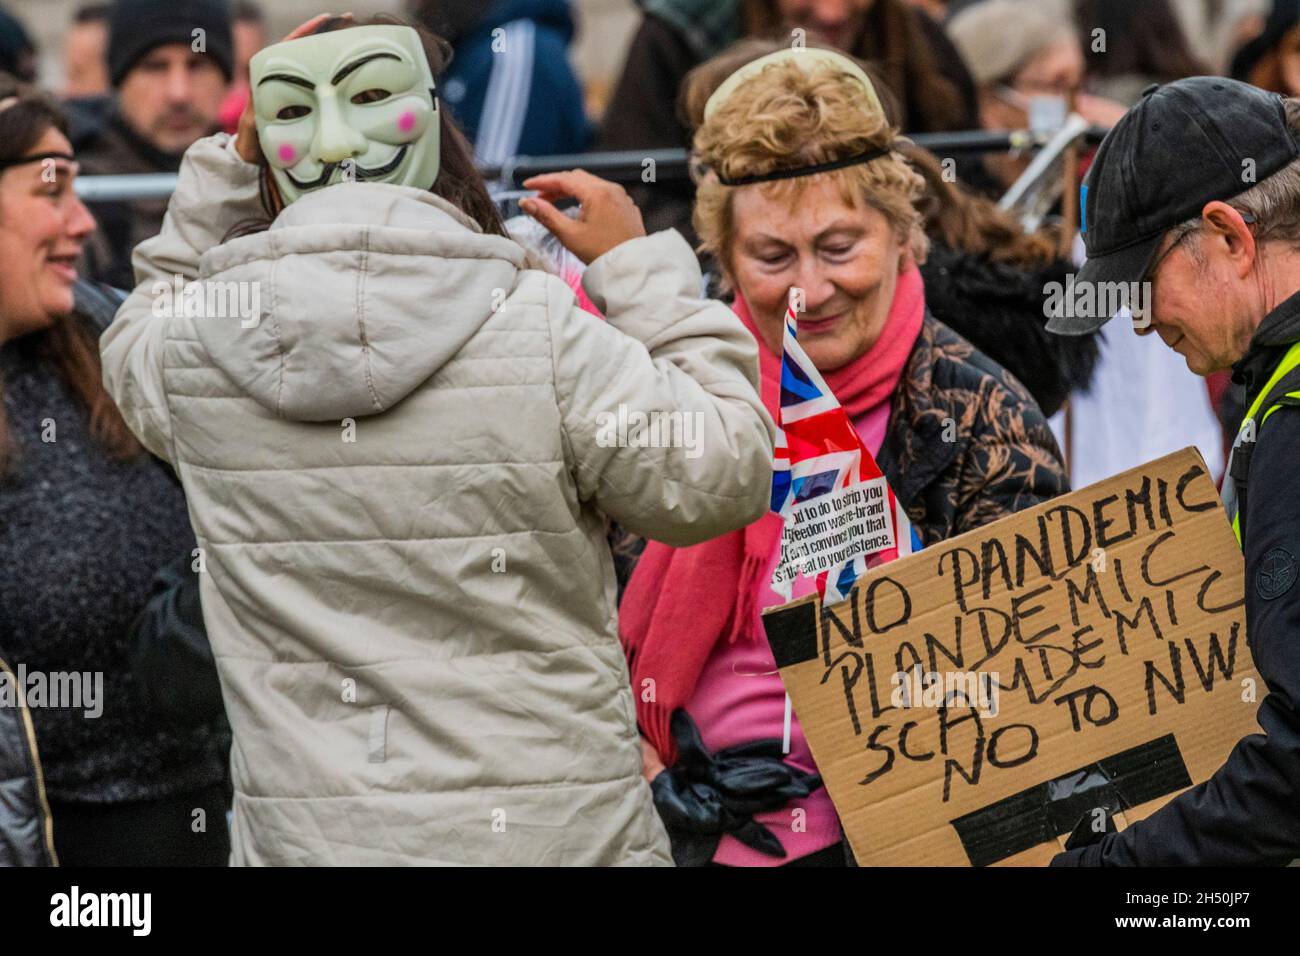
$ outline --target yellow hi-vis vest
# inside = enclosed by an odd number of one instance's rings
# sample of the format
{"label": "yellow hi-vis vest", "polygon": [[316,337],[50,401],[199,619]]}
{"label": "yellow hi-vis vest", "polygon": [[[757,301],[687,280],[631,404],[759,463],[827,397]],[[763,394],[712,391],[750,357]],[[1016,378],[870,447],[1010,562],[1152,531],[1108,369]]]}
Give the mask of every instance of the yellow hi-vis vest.
{"label": "yellow hi-vis vest", "polygon": [[1228,479],[1223,482],[1223,500],[1239,545],[1243,547],[1246,518],[1246,493],[1250,462],[1260,430],[1266,421],[1277,409],[1287,405],[1300,405],[1300,341],[1289,348],[1248,409],[1237,434],[1227,466]]}

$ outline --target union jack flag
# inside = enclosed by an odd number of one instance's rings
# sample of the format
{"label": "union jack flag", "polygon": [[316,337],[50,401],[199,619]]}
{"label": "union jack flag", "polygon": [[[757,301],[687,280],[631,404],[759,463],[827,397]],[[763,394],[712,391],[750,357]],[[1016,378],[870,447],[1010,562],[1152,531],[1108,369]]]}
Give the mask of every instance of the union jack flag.
{"label": "union jack flag", "polygon": [[[794,575],[814,570],[818,593],[824,603],[843,600],[866,569],[919,550],[920,544],[907,516],[874,459],[857,434],[850,419],[797,341],[796,316],[792,306],[785,315],[778,429],[774,462],[771,509],[787,521],[780,560],[772,587],[789,598]],[[836,559],[830,567],[820,568],[830,556]],[[851,511],[859,520],[841,517]]]}

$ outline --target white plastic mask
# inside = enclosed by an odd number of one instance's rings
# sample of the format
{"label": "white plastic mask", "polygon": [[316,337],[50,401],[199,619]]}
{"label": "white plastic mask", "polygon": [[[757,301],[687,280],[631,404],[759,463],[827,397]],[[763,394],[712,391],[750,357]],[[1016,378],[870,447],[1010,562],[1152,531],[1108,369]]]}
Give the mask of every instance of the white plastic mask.
{"label": "white plastic mask", "polygon": [[434,80],[416,30],[394,24],[344,29],[278,43],[262,50],[249,61],[255,117],[261,147],[286,205],[309,191],[346,181],[382,182],[428,189],[437,178],[440,161],[440,132]]}

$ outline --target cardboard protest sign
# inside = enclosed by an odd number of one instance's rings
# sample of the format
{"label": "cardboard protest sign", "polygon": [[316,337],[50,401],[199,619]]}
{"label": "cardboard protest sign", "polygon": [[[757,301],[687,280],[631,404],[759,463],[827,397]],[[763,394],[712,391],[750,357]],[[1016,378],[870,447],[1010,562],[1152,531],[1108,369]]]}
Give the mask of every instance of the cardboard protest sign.
{"label": "cardboard protest sign", "polygon": [[1241,737],[1257,733],[1255,696],[1263,692],[1245,641],[1243,560],[1203,461],[1194,449],[1185,450],[866,572],[843,602],[822,607],[812,596],[766,613],[765,627],[785,684],[856,857],[864,865],[974,865],[1047,863],[1077,826],[1105,825],[1105,807],[1121,827],[1153,812],[1183,789],[1212,775]]}

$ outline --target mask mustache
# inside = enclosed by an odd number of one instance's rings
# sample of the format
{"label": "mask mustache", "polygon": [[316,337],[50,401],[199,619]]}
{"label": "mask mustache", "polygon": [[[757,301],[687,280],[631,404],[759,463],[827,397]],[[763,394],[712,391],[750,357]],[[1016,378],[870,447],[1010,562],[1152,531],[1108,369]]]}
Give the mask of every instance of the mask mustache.
{"label": "mask mustache", "polygon": [[[381,177],[391,172],[397,168],[405,157],[410,144],[404,144],[389,162],[380,167],[368,169],[359,166],[355,160],[347,160],[343,162],[351,162],[357,179],[362,181]],[[343,165],[339,162],[323,163],[321,174],[313,181],[305,182],[299,180],[285,169],[285,175],[300,189],[308,190],[324,186],[330,179],[336,169]]]}

